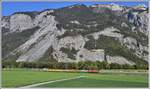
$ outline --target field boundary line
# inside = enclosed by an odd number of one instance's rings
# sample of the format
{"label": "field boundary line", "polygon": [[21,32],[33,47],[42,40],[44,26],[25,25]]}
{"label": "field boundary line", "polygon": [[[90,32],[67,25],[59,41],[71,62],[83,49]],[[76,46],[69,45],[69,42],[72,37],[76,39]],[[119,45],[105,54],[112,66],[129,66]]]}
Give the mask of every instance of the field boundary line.
{"label": "field boundary line", "polygon": [[25,86],[21,87],[18,88],[32,88],[40,85],[52,83],[57,82],[65,81],[70,80],[82,78],[87,76],[79,76],[77,77],[69,78],[56,80],[52,80],[47,82],[38,83]]}

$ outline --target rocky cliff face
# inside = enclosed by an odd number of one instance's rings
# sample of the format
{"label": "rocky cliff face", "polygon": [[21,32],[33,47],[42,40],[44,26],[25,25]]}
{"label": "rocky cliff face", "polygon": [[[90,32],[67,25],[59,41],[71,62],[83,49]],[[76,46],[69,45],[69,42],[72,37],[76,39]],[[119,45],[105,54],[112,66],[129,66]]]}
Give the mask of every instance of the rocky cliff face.
{"label": "rocky cliff face", "polygon": [[41,12],[22,12],[16,13],[10,16],[6,16],[2,18],[2,42],[3,60],[16,60],[17,62],[22,61],[30,61],[28,62],[34,61],[41,60],[45,58],[52,60],[56,60],[59,62],[74,62],[90,60],[91,61],[106,61],[109,63],[127,64],[132,65],[141,63],[146,64],[148,60],[148,12],[146,8],[140,7],[126,7],[112,4],[110,5],[94,5],[90,6],[80,5],[75,5],[58,9],[52,10],[45,10]]}

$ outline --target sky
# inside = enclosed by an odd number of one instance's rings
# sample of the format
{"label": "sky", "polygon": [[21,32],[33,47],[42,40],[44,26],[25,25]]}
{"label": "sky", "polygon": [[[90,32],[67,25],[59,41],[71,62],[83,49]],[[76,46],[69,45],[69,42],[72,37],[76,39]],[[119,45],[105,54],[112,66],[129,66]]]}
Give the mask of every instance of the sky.
{"label": "sky", "polygon": [[108,4],[115,3],[120,5],[129,6],[133,6],[141,4],[143,4],[147,6],[148,6],[148,2],[2,2],[2,14],[3,16],[7,16],[12,14],[16,12],[32,11],[41,11],[47,9],[55,9],[63,7],[72,5],[77,4],[83,4],[87,5],[98,4]]}

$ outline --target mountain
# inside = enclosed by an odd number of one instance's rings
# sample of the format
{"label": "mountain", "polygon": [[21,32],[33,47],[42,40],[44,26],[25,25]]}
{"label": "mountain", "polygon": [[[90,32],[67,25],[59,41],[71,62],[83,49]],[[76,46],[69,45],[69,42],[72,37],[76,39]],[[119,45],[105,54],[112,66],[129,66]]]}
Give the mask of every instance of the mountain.
{"label": "mountain", "polygon": [[131,65],[138,64],[148,64],[148,8],[141,5],[132,7],[122,6],[115,4],[105,5],[99,4],[88,6],[81,4],[77,4],[75,5],[69,6],[57,9],[49,9],[37,12],[38,11],[28,12],[17,12],[9,16],[2,16],[2,53],[3,61],[8,60],[13,60],[17,62],[26,61],[26,62],[39,61],[49,61],[66,62],[91,61],[105,61],[109,63],[127,64]]}

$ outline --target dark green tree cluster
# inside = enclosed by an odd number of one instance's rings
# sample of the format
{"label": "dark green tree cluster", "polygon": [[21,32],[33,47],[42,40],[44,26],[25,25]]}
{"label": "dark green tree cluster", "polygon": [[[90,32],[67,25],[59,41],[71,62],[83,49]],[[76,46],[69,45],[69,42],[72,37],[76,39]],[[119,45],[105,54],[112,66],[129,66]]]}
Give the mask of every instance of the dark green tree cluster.
{"label": "dark green tree cluster", "polygon": [[2,61],[2,67],[5,68],[42,68],[57,69],[71,69],[86,70],[94,70],[109,69],[148,69],[148,65],[130,65],[126,64],[122,65],[114,63],[109,64],[105,61],[102,62],[98,61],[94,62],[90,61],[81,61],[77,63],[73,62],[73,63],[55,62],[16,62],[14,61],[10,62],[6,61]]}

